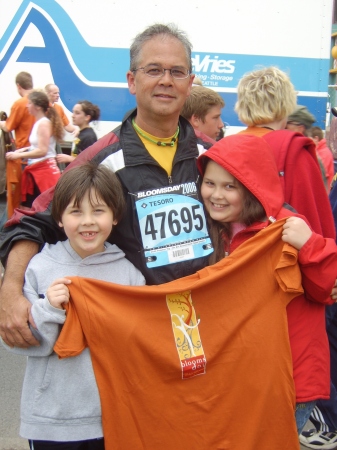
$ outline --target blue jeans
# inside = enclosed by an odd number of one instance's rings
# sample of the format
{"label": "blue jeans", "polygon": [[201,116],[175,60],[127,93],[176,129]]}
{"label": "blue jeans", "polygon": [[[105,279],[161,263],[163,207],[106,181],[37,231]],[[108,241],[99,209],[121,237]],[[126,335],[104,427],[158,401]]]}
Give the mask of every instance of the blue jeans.
{"label": "blue jeans", "polygon": [[301,433],[313,410],[315,406],[316,402],[317,401],[310,401],[312,402],[300,403],[296,403],[296,409],[295,416],[298,433],[299,434]]}

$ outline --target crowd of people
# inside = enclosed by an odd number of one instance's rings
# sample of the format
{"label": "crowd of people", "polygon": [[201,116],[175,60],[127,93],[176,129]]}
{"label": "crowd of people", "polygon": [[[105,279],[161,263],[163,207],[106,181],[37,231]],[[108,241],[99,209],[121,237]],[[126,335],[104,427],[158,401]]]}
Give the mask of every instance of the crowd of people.
{"label": "crowd of people", "polygon": [[[0,256],[6,270],[0,293],[0,337],[9,351],[29,357],[22,391],[20,435],[29,441],[30,450],[176,449],[297,450],[300,442],[308,448],[332,449],[337,442],[337,410],[335,341],[337,257],[336,236],[337,212],[337,182],[334,186],[333,156],[313,115],[303,105],[297,105],[296,91],[287,74],[274,66],[249,72],[239,80],[235,109],[245,129],[234,135],[221,138],[223,98],[211,89],[193,83],[191,45],[185,33],[172,25],[153,24],[135,37],[130,49],[130,67],[126,75],[130,93],[135,96],[137,107],[126,114],[120,126],[99,140],[89,124],[100,119],[100,107],[86,100],[78,100],[72,111],[73,126],[57,103],[60,95],[57,85],[48,84],[44,91],[34,90],[31,76],[24,72],[15,79],[21,99],[14,104],[8,119],[0,124],[1,130],[15,132],[17,150],[6,153],[8,164],[20,162],[21,188],[0,238]],[[65,130],[74,134],[71,155],[64,155],[58,147]],[[315,428],[303,431],[309,417]],[[69,164],[61,175],[60,164]]]}
{"label": "crowd of people", "polygon": [[[31,74],[21,71],[17,76],[15,81],[21,98],[14,103],[11,109],[9,117],[4,121],[0,122],[0,129],[6,133],[15,132],[15,150],[6,152],[7,206],[5,213],[6,218],[12,216],[15,208],[26,209],[31,209],[33,202],[40,194],[56,184],[67,163],[71,162],[81,151],[97,141],[96,132],[88,125],[92,121],[98,121],[100,113],[99,107],[86,100],[79,100],[78,104],[74,105],[73,114],[73,124],[71,124],[62,106],[57,103],[60,97],[59,87],[54,84],[47,84],[43,90],[33,89],[33,80]],[[64,136],[64,131],[74,134],[71,155],[63,153],[60,145]]]}

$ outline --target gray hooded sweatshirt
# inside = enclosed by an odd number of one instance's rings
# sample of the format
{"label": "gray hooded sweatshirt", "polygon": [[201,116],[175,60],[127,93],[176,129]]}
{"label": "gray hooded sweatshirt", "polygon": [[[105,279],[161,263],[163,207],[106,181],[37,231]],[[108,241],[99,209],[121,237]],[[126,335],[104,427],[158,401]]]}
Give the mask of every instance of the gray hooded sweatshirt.
{"label": "gray hooded sweatshirt", "polygon": [[32,304],[32,314],[38,331],[31,329],[40,342],[41,346],[24,349],[6,347],[10,352],[28,356],[21,401],[21,418],[20,435],[25,438],[34,440],[75,441],[99,438],[103,436],[99,395],[92,366],[89,349],[85,349],[79,356],[60,360],[53,351],[53,347],[59,335],[62,325],[66,321],[65,311],[52,307],[45,295],[47,289],[55,279],[66,276],[81,276],[126,285],[145,285],[144,277],[125,257],[124,253],[115,245],[105,243],[105,251],[82,259],[72,248],[68,240],[54,245],[46,244],[41,252],[32,259],[27,268],[25,276],[24,295]]}

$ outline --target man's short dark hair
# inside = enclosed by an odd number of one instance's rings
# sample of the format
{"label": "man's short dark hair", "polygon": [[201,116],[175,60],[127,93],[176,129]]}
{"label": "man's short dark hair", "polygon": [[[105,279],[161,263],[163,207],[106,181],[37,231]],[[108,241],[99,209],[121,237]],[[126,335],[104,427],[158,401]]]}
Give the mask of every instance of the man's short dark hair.
{"label": "man's short dark hair", "polygon": [[89,195],[90,202],[94,203],[97,197],[101,198],[113,212],[114,218],[118,221],[123,217],[125,206],[125,201],[122,187],[115,173],[102,164],[98,165],[89,161],[68,170],[63,173],[58,182],[55,188],[52,205],[52,215],[56,222],[61,222],[62,215],[72,200],[75,207],[80,205],[86,193],[93,189],[93,192]]}
{"label": "man's short dark hair", "polygon": [[21,73],[17,74],[15,81],[15,83],[19,85],[21,88],[26,90],[33,89],[33,80],[31,74],[27,72],[19,72]]}

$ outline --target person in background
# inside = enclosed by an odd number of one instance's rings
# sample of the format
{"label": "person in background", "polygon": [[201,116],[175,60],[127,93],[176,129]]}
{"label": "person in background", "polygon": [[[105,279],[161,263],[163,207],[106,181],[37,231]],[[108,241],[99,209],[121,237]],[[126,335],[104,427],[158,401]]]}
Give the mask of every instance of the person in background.
{"label": "person in background", "polygon": [[60,117],[62,121],[65,130],[70,133],[75,133],[77,132],[77,128],[72,125],[69,120],[65,113],[65,112],[62,106],[58,104],[58,103],[60,96],[60,91],[57,85],[50,83],[45,86],[45,90],[50,102],[51,106],[53,106]]}
{"label": "person in background", "polygon": [[[71,450],[104,450],[100,400],[92,365],[89,349],[85,349],[81,354],[68,360],[61,360],[53,351],[53,347],[66,320],[64,305],[69,302],[69,293],[67,285],[71,281],[64,277],[74,276],[88,277],[123,285],[145,285],[144,277],[125,257],[124,253],[116,246],[106,242],[116,224],[124,213],[125,202],[121,186],[116,175],[104,166],[87,163],[67,171],[60,179],[55,190],[52,212],[54,218],[64,230],[67,240],[60,241],[53,245],[46,244],[40,253],[31,260],[25,274],[24,293],[32,305],[31,311],[36,327],[31,329],[41,345],[23,349],[6,347],[13,353],[28,356],[27,364],[21,402],[21,417],[20,436],[29,440],[30,448],[36,450],[66,449]],[[43,387],[46,382],[46,371],[51,372],[47,390]]]}
{"label": "person in background", "polygon": [[[286,128],[289,130],[303,134],[304,136],[311,137],[311,129],[312,125],[316,120],[306,107],[302,105],[298,105],[292,113],[288,117]],[[316,153],[317,159],[319,164],[324,185],[329,194],[330,186],[327,179],[325,166],[320,155],[317,151],[317,144],[316,147]]]}
{"label": "person in background", "polygon": [[306,217],[314,231],[326,237],[335,238],[335,228],[331,208],[317,158],[315,145],[311,139],[293,131],[285,130],[289,117],[296,108],[296,91],[287,74],[276,67],[269,67],[246,73],[239,82],[237,100],[235,108],[240,120],[248,127],[239,134],[250,134],[264,138],[270,146],[274,154],[285,196],[285,202]]}
{"label": "person in background", "polygon": [[[325,328],[325,305],[335,302],[330,296],[336,277],[337,248],[334,239],[325,239],[320,235],[313,232],[303,218],[283,207],[284,197],[275,162],[270,147],[261,137],[237,134],[224,138],[198,158],[199,169],[203,176],[201,191],[205,207],[210,217],[210,231],[214,246],[214,251],[210,258],[212,264],[229,255],[244,242],[274,222],[288,217],[283,226],[282,240],[299,250],[298,259],[302,274],[302,282],[305,294],[297,297],[288,305],[287,311],[291,350],[293,355],[299,353],[302,357],[293,359],[296,400],[296,420],[298,433],[301,432],[318,398],[327,398],[329,394],[329,376],[328,343]],[[303,377],[299,376],[302,372],[306,372],[306,384],[303,384]]]}
{"label": "person in background", "polygon": [[314,140],[316,147],[317,156],[319,157],[324,167],[324,174],[326,181],[327,188],[327,192],[329,193],[334,175],[334,164],[333,157],[332,153],[330,149],[327,145],[326,139],[324,138],[322,129],[316,125],[315,127],[311,127],[308,131],[308,135]]}
{"label": "person in background", "polygon": [[[10,114],[6,121],[0,121],[0,128],[5,132],[15,131],[15,144],[16,148],[29,147],[29,137],[35,122],[35,117],[30,114],[27,108],[28,100],[28,95],[32,92],[33,86],[33,80],[31,74],[27,72],[21,72],[17,74],[15,81],[20,98],[14,102],[11,108]],[[6,169],[7,185],[7,218],[11,217],[15,208],[19,207],[21,200],[21,184],[22,162],[20,158],[12,161],[7,161]]]}
{"label": "person in background", "polygon": [[212,139],[214,143],[224,125],[221,116],[222,110],[225,105],[223,98],[216,92],[208,88],[201,86],[192,87],[191,92],[184,105],[181,112],[181,115],[190,122],[194,129],[197,136],[204,138],[205,135]]}
{"label": "person in background", "polygon": [[30,147],[21,148],[6,154],[6,159],[11,161],[23,158],[27,159],[27,166],[23,173],[21,194],[23,207],[31,208],[34,200],[40,193],[45,191],[56,184],[60,176],[60,172],[56,162],[56,155],[55,146],[56,142],[61,140],[63,135],[63,128],[62,123],[57,113],[49,104],[49,100],[46,94],[41,91],[32,91],[28,96],[28,102],[27,107],[30,114],[35,117],[36,121],[29,137]]}
{"label": "person in background", "polygon": [[71,162],[84,150],[96,142],[97,138],[95,131],[89,125],[91,122],[99,120],[100,114],[100,110],[98,106],[93,104],[89,101],[83,100],[74,105],[72,117],[73,124],[79,127],[80,132],[73,142],[71,153],[71,155],[59,154],[55,157],[58,163],[67,163]]}
{"label": "person in background", "polygon": [[303,134],[304,136],[308,136],[308,131],[312,126],[315,121],[316,123],[316,118],[312,115],[306,107],[302,105],[298,105],[294,110],[288,117],[286,127],[289,130]]}

